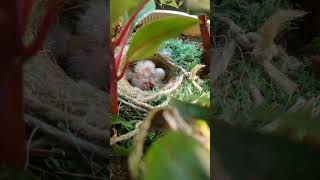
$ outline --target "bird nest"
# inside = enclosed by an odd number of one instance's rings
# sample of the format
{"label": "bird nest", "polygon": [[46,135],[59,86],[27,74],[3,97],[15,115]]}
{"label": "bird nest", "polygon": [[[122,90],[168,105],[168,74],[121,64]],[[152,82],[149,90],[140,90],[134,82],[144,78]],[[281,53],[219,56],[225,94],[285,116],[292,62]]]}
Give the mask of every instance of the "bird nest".
{"label": "bird nest", "polygon": [[[132,86],[128,80],[124,78],[118,82],[118,87],[119,101],[124,104],[132,107],[138,110],[145,112],[156,107],[160,107],[168,104],[168,102],[170,99],[170,94],[171,94],[180,87],[185,76],[188,76],[188,72],[173,63],[168,57],[157,54],[150,58],[155,64],[157,68],[159,67],[165,70],[166,76],[163,84],[160,88],[147,91],[142,90],[136,87]],[[193,19],[197,19],[197,16],[192,16],[186,13],[179,12],[175,11],[165,10],[154,10],[151,14],[145,17],[142,21],[142,26],[166,17],[185,17]],[[181,33],[184,35],[194,37],[200,37],[201,34],[199,26],[196,25]],[[162,96],[166,97],[160,104],[154,105],[153,101]],[[210,21],[207,21],[208,27],[210,27]]]}
{"label": "bird nest", "polygon": [[[163,68],[166,74],[164,79],[164,83],[158,88],[146,91],[142,90],[137,87],[132,86],[128,80],[124,78],[118,82],[118,93],[120,97],[120,101],[125,104],[133,107],[137,109],[145,112],[155,107],[166,105],[169,99],[169,95],[162,103],[155,106],[150,103],[158,97],[168,95],[172,93],[179,88],[181,84],[184,77],[184,74],[181,68],[180,68],[173,63],[171,61],[168,57],[163,56],[158,53],[149,59],[154,62],[157,67]],[[130,65],[134,67],[134,64]]]}

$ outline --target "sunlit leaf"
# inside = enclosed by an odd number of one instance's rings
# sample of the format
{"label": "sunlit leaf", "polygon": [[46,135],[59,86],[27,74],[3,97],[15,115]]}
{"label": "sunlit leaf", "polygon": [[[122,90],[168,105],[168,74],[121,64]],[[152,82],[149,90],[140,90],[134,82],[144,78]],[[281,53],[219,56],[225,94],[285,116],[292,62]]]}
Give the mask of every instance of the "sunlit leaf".
{"label": "sunlit leaf", "polygon": [[[145,157],[144,162],[145,162],[144,177],[145,180],[174,180],[178,179],[185,180],[205,180],[210,178],[206,174],[206,167],[202,167],[205,163],[200,162],[201,158],[197,157],[197,151],[200,147],[198,143],[191,137],[187,135],[181,133],[175,132],[169,132],[151,146],[148,151]],[[211,157],[209,153],[207,155],[207,159]]]}
{"label": "sunlit leaf", "polygon": [[132,39],[127,55],[127,61],[131,62],[144,59],[144,58],[151,57],[161,45],[165,41],[178,35],[186,29],[191,26],[197,23],[197,19],[182,17],[168,17],[151,23],[144,26],[136,32]]}
{"label": "sunlit leaf", "polygon": [[210,129],[207,123],[204,121],[200,119],[197,119],[191,123],[192,128],[193,130],[193,134],[198,140],[206,149],[210,150]]}
{"label": "sunlit leaf", "polygon": [[163,4],[166,5],[171,6],[177,8],[178,10],[179,6],[176,1],[177,0],[159,0],[161,7]]}
{"label": "sunlit leaf", "polygon": [[212,117],[212,113],[211,113],[209,108],[207,108],[194,104],[189,103],[175,99],[171,99],[170,103],[169,104],[176,108],[179,112],[182,117],[187,120],[192,118],[193,119],[203,119],[207,121]]}
{"label": "sunlit leaf", "polygon": [[149,1],[144,7],[137,15],[132,25],[133,27],[135,26],[142,20],[147,16],[151,14],[153,11],[154,9],[155,11],[156,7],[154,0],[149,0]]}
{"label": "sunlit leaf", "polygon": [[110,19],[111,27],[117,22],[118,18],[122,16],[127,13],[130,16],[137,8],[143,1],[144,0],[110,0]]}

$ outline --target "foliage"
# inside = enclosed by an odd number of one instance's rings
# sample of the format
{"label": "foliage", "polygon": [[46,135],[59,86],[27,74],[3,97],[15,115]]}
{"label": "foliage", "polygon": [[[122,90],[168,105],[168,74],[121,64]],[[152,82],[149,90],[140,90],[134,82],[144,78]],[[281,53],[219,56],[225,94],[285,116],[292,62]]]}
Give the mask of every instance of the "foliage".
{"label": "foliage", "polygon": [[176,9],[180,9],[184,8],[187,9],[188,13],[195,14],[207,12],[211,11],[210,10],[210,1],[208,0],[179,0],[181,1],[173,0],[157,0],[158,4],[162,7],[164,5],[165,5],[176,8]]}
{"label": "foliage", "polygon": [[[219,79],[212,94],[214,101],[213,106],[215,120],[213,124],[214,128],[213,141],[215,160],[213,164],[217,170],[216,175],[222,170],[230,179],[239,180],[268,179],[319,179],[320,175],[316,167],[319,160],[319,133],[320,127],[319,118],[315,112],[319,107],[319,99],[314,97],[319,96],[320,86],[319,80],[309,71],[310,59],[302,54],[295,59],[302,63],[298,69],[286,69],[285,73],[295,82],[300,85],[298,91],[290,96],[277,89],[274,83],[263,71],[247,51],[239,48],[227,70]],[[222,15],[231,18],[236,24],[241,26],[246,31],[257,31],[273,13],[280,8],[287,9],[289,1],[266,0],[250,1],[232,0],[216,1],[215,10],[218,16]],[[257,107],[252,96],[252,85],[256,86],[264,97],[264,103]],[[312,99],[306,106],[294,112],[287,112],[301,99]],[[270,123],[277,125],[269,131],[260,131]],[[216,44],[220,48],[224,43],[225,39],[217,38]],[[222,26],[217,26],[216,32],[220,33],[224,30]],[[278,59],[272,62],[280,67]],[[217,175],[216,179],[222,179],[223,175]],[[314,107],[310,108],[313,103]]]}
{"label": "foliage", "polygon": [[200,43],[196,42],[186,42],[185,40],[179,39],[172,39],[163,43],[161,46],[160,52],[166,52],[170,57],[173,61],[175,63],[190,72],[192,68],[196,65],[201,63],[202,51],[199,47],[200,47]]}
{"label": "foliage", "polygon": [[166,5],[171,6],[178,9],[183,3],[183,1],[180,1],[179,4],[175,1],[177,0],[159,0],[160,7],[161,6]]}
{"label": "foliage", "polygon": [[[129,63],[149,57],[160,47],[161,43],[168,39],[175,37],[187,28],[197,23],[196,20],[182,18],[172,17],[165,18],[151,23],[140,28],[134,35],[129,46],[128,52],[126,56],[124,55],[124,51],[126,44],[136,22],[144,16],[152,12],[155,9],[154,0],[144,0],[143,2],[139,3],[137,7],[133,4],[129,3],[123,8],[116,8],[112,13],[113,18],[111,18],[111,24],[117,23],[117,18],[124,16],[125,14],[129,14],[129,17],[123,26],[118,36],[114,37],[110,37],[111,51],[110,74],[111,72],[110,81],[111,81],[110,88],[111,99],[110,97],[111,114],[118,114],[117,89],[117,81],[121,79],[125,73]],[[118,1],[111,1],[111,9],[117,6]],[[121,46],[116,58],[114,49],[118,46]],[[121,63],[123,66],[120,72]],[[136,9],[131,12],[131,8]],[[122,7],[122,4],[118,5]]]}
{"label": "foliage", "polygon": [[[205,114],[209,115],[210,111],[208,107],[204,107],[199,105],[195,105],[176,100],[172,100],[170,104],[173,106],[169,107],[165,107],[152,110],[148,115],[141,126],[140,130],[141,132],[134,138],[134,142],[132,152],[130,153],[129,160],[130,171],[134,179],[199,179],[209,179],[210,173],[209,171],[210,167],[210,129],[208,125],[209,119]],[[144,138],[150,127],[151,129],[162,126],[168,127],[163,129],[159,139],[149,146],[148,147],[144,156],[143,157],[144,142]],[[186,114],[187,111],[192,113]],[[208,101],[208,99],[202,101]]]}
{"label": "foliage", "polygon": [[[172,99],[170,102],[170,105],[174,106],[180,113],[183,119],[184,118],[185,120],[202,119],[208,121],[209,121],[211,117],[211,113],[208,106],[206,109],[204,106],[196,105],[198,104],[193,104],[182,101],[176,99]],[[208,100],[208,98],[205,100],[204,101]]]}
{"label": "foliage", "polygon": [[[209,179],[204,170],[200,161],[203,160],[198,157],[199,149],[201,148],[197,142],[190,136],[186,135],[182,133],[172,132],[168,132],[161,138],[150,147],[144,159],[144,180],[161,180],[165,179],[172,180],[176,179],[193,180],[202,180]],[[201,152],[206,154],[204,155],[209,158],[209,151],[202,150]]]}
{"label": "foliage", "polygon": [[[122,9],[115,9],[116,17],[120,16],[125,17],[125,22],[120,32],[111,42],[111,48],[112,55],[111,64],[112,74],[116,74],[113,78],[121,79],[129,63],[130,63],[148,58],[159,49],[164,41],[174,38],[189,27],[198,23],[197,19],[178,17],[168,17],[140,27],[134,34],[132,33],[133,27],[139,20],[136,19],[144,17],[146,13],[150,13],[154,7],[151,2],[145,0],[135,7],[135,11],[131,11],[129,6],[125,13]],[[148,152],[144,159],[149,169],[144,169],[144,179],[154,179],[156,175],[169,179],[176,179],[177,172],[181,179],[209,179],[209,175],[208,171],[209,167],[209,150],[204,148],[210,148],[207,140],[205,145],[198,142],[197,138],[181,133],[165,133],[158,139],[159,134],[153,133],[145,133],[139,131],[139,134],[135,137],[143,136],[147,140],[141,144],[148,147]],[[135,118],[141,118],[133,113],[129,113],[127,111],[121,115],[126,116],[130,115],[130,117],[124,117],[131,120],[127,122],[123,119],[117,116],[112,117],[112,125],[115,127],[120,126],[120,131],[133,131],[132,123]],[[200,106],[180,103],[176,102],[182,109],[188,105],[188,108],[194,117],[186,117],[190,122],[195,117],[208,119],[208,106],[204,108]],[[114,155],[124,156],[136,146],[134,141],[128,140],[112,146]],[[192,50],[192,56],[186,55],[184,60],[189,60],[188,65],[190,69],[200,61],[201,55],[201,50],[194,45],[188,49],[180,50],[186,52]],[[208,139],[208,126],[203,126],[203,123],[195,123],[191,126],[198,130],[194,133],[201,133],[197,137],[201,139],[202,130]],[[113,107],[117,107],[116,81],[111,79],[111,97],[115,98],[110,102]],[[119,53],[114,57],[114,48],[118,46],[120,47]],[[129,44],[128,50],[126,54],[123,52],[125,44]],[[201,104],[208,105],[208,100],[202,99]],[[175,148],[177,143],[181,144],[180,149]],[[176,159],[172,159],[171,156],[174,152]],[[131,174],[139,174],[139,172],[131,171]],[[184,59],[180,59],[178,63],[182,64]],[[166,167],[158,169],[159,165]],[[118,111],[112,111],[114,115]],[[114,0],[113,6],[117,3]],[[131,3],[132,7],[136,3]],[[161,153],[163,151],[170,153]],[[208,91],[209,87],[204,90]],[[159,157],[162,161],[157,160]],[[162,99],[159,96],[159,101]],[[177,163],[180,166],[176,167]],[[184,161],[188,159],[187,163]],[[118,18],[112,18],[115,20]],[[128,40],[130,37],[130,43]]]}
{"label": "foliage", "polygon": [[192,103],[192,102],[201,100],[203,98],[208,98],[210,95],[209,79],[204,79],[204,81],[200,84],[203,89],[204,90],[200,91],[190,82],[192,81],[187,80],[183,82],[182,83],[181,88],[175,93],[173,97],[182,101]]}
{"label": "foliage", "polygon": [[[284,112],[294,105],[299,98],[308,99],[318,94],[320,89],[320,84],[315,75],[309,72],[310,60],[308,57],[302,56],[297,57],[297,61],[302,63],[298,69],[292,70],[288,70],[286,73],[290,79],[300,85],[298,91],[291,96],[286,95],[278,89],[259,65],[258,66],[253,58],[246,54],[246,51],[239,49],[233,59],[226,72],[221,76],[218,82],[218,89],[212,93],[212,94],[216,101],[216,114],[223,115],[224,117],[241,126],[254,128],[262,126],[270,121],[270,119],[257,119],[248,115],[256,109],[252,98],[251,87],[253,85],[259,89],[263,96],[266,103],[265,107],[274,110],[272,111]],[[283,0],[273,1],[275,0],[267,1],[250,1],[250,3],[239,3],[244,1],[230,0],[217,2],[216,10],[218,15],[228,16],[244,29],[248,31],[257,31],[259,28],[270,15],[278,9],[286,9],[289,5],[288,1]],[[223,44],[224,39],[218,38],[216,42],[219,45]],[[220,28],[216,32],[221,32],[224,30]],[[275,60],[275,64],[279,65],[279,61]],[[258,7],[255,3],[260,5],[263,7]]]}
{"label": "foliage", "polygon": [[132,1],[130,0],[121,0],[121,5],[119,5],[119,3],[120,2],[111,0],[110,3],[110,7],[113,7],[111,8],[110,9],[110,28],[115,25],[118,20],[118,18],[124,15],[125,14],[133,14],[134,12],[143,1],[143,0]]}
{"label": "foliage", "polygon": [[133,129],[134,128],[132,124],[131,124],[126,120],[122,119],[121,117],[112,115],[111,118],[111,125],[117,125],[119,124],[123,126],[121,127],[125,127],[129,129]]}
{"label": "foliage", "polygon": [[180,34],[184,30],[189,27],[197,23],[197,20],[188,18],[180,17],[172,17],[168,18],[165,18],[144,26],[140,29],[135,34],[131,42],[127,55],[127,60],[131,62],[144,59],[152,56],[165,40],[172,38]]}

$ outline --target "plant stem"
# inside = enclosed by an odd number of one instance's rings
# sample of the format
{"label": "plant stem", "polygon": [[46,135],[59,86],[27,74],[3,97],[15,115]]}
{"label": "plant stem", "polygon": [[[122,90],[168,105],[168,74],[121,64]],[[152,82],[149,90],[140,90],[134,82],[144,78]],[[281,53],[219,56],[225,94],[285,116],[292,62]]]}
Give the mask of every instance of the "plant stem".
{"label": "plant stem", "polygon": [[[116,38],[115,42],[110,41],[110,49],[111,53],[110,62],[110,113],[114,115],[118,114],[118,102],[117,85],[117,81],[121,79],[123,76],[128,65],[127,62],[124,66],[119,77],[118,76],[118,72],[122,57],[123,51],[124,49],[131,30],[131,26],[135,18],[138,14],[148,2],[148,0],[144,0],[143,2],[137,9],[130,17],[129,19],[121,30],[117,38]],[[117,56],[115,60],[115,57],[114,50],[121,42],[119,54]]]}
{"label": "plant stem", "polygon": [[118,54],[116,58],[116,65],[115,63],[117,72],[118,74],[119,65],[120,67],[121,60],[123,56],[123,52],[125,48],[127,40],[129,36],[129,28],[128,30],[123,38],[123,39],[120,44],[120,49]]}
{"label": "plant stem", "polygon": [[[23,119],[23,107],[22,103],[23,99],[22,90],[22,63],[13,63],[8,64],[0,64],[0,84],[2,85],[0,89],[0,118],[1,122],[0,129],[0,164],[14,166],[22,168],[24,166],[25,156],[25,123]],[[11,59],[12,62],[16,59]]]}
{"label": "plant stem", "polygon": [[42,21],[38,29],[37,35],[36,38],[29,47],[23,49],[23,58],[26,60],[31,56],[37,52],[42,46],[48,32],[50,25],[52,22],[54,18],[57,13],[57,5],[50,1],[51,3],[48,4],[48,8]]}
{"label": "plant stem", "polygon": [[5,166],[11,166],[20,168],[24,168],[25,156],[25,123],[23,117],[23,107],[22,100],[23,102],[22,89],[22,63],[18,57],[22,48],[18,19],[17,14],[18,16],[17,8],[18,6],[17,1],[7,0],[1,0],[0,3],[1,10],[0,27],[1,31],[0,38],[2,42],[0,44],[1,55],[0,66],[0,129],[0,165]]}
{"label": "plant stem", "polygon": [[110,45],[110,113],[114,115],[117,115],[118,113],[118,103],[117,86],[117,71],[115,67],[114,49],[114,47],[111,42]]}
{"label": "plant stem", "polygon": [[124,25],[119,34],[114,43],[114,47],[118,46],[122,39],[125,34],[132,24],[132,22],[133,22],[135,18],[138,14],[143,8],[145,5],[146,3],[147,5],[148,0],[144,0],[144,1],[137,9],[130,17],[129,19]]}
{"label": "plant stem", "polygon": [[32,5],[32,0],[23,0],[19,2],[18,7],[19,27],[20,35],[24,35],[22,34],[24,33],[26,29],[28,16],[30,11],[31,11]]}
{"label": "plant stem", "polygon": [[125,73],[128,66],[128,63],[127,62],[125,63],[120,75],[117,77],[117,81],[121,80],[123,77]]}
{"label": "plant stem", "polygon": [[206,71],[209,72],[210,62],[210,37],[207,26],[207,19],[206,15],[198,15],[199,23],[201,34],[201,38],[203,43],[204,51],[204,62],[206,66]]}

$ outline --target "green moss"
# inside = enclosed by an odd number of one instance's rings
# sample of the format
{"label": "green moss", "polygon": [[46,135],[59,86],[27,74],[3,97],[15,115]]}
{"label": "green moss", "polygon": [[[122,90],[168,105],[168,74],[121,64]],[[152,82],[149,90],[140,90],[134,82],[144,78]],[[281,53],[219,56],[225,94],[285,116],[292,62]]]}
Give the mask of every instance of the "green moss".
{"label": "green moss", "polygon": [[202,52],[200,48],[199,47],[200,43],[193,41],[186,41],[178,38],[176,39],[168,40],[161,46],[160,51],[167,51],[170,55],[170,56],[173,61],[173,62],[182,67],[188,71],[189,71],[196,65],[201,63]]}

